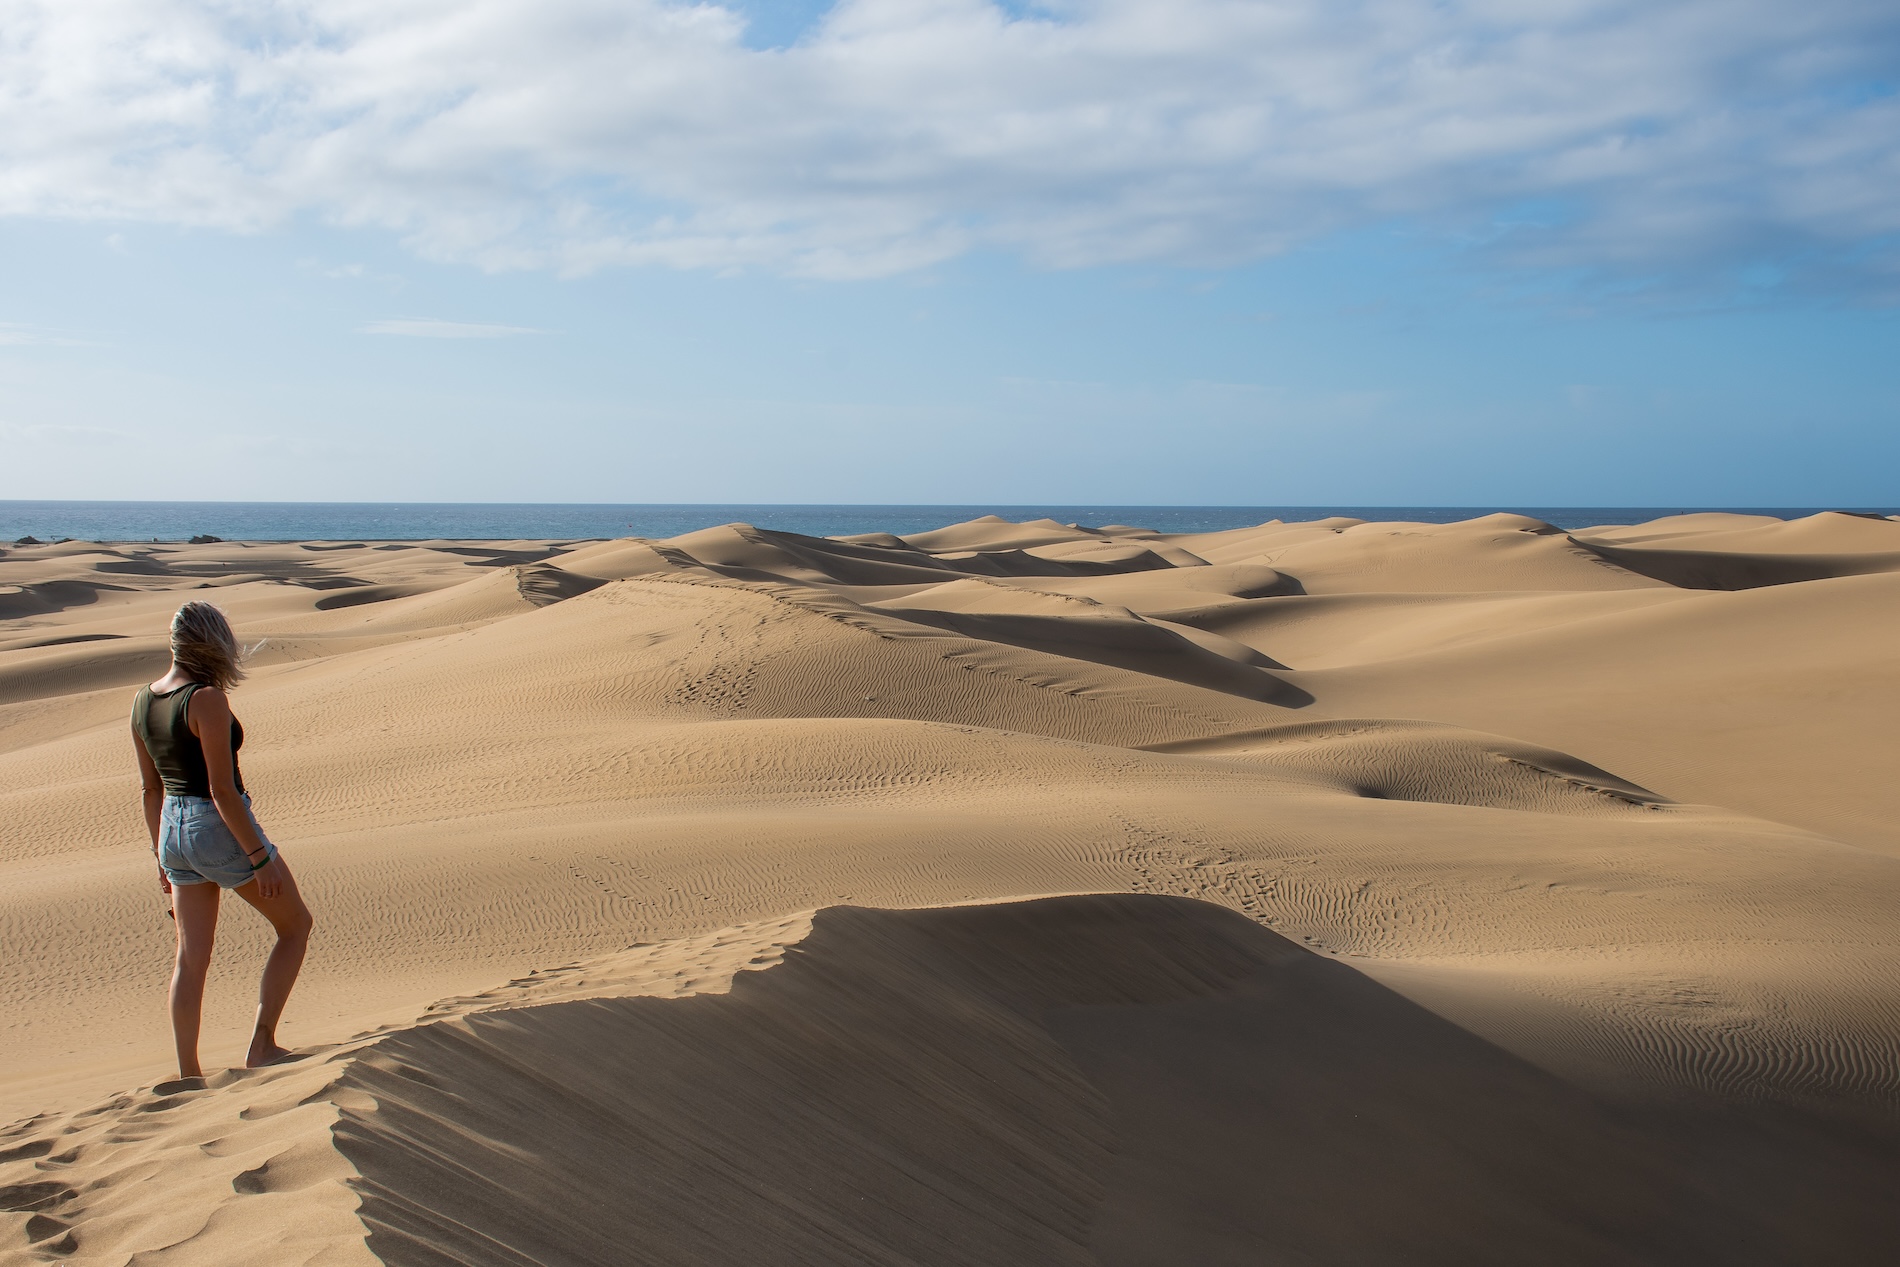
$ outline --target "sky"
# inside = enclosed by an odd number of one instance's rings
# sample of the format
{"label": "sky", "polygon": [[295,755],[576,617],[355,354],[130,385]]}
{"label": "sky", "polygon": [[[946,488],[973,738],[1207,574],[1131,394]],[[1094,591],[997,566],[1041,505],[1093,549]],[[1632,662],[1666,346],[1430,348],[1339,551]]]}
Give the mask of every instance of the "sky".
{"label": "sky", "polygon": [[665,502],[1888,506],[1900,495],[1900,7],[1835,0],[1567,0],[1401,3],[1390,0],[799,0],[718,5],[636,0],[0,0],[0,498]]}

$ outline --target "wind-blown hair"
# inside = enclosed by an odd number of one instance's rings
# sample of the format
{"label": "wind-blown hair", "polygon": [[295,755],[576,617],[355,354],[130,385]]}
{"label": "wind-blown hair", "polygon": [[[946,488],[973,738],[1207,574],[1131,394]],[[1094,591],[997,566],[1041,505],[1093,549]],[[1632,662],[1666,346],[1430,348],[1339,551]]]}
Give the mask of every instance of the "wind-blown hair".
{"label": "wind-blown hair", "polygon": [[195,600],[180,607],[172,620],[170,631],[171,653],[176,663],[190,678],[228,691],[246,676],[241,664],[243,652],[226,617],[216,606]]}

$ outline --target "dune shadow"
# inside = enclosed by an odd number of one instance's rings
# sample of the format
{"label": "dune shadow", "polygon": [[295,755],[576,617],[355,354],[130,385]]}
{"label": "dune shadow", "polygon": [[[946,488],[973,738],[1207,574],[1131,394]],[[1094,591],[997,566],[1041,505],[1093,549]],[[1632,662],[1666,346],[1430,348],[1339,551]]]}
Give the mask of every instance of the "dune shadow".
{"label": "dune shadow", "polygon": [[909,912],[829,908],[778,966],[737,976],[728,995],[598,999],[479,1014],[391,1035],[352,1065],[335,1141],[352,1162],[372,1250],[388,1264],[588,1262],[1028,1264],[1423,1263],[1738,1263],[1870,1261],[1900,1228],[1885,1196],[1896,1176],[1892,1151],[1711,1107],[1657,1113],[1609,1103],[1503,1052],[1339,963],[1318,956],[1220,906],[1161,896],[1106,895]]}
{"label": "dune shadow", "polygon": [[96,603],[103,592],[124,592],[128,587],[80,580],[52,580],[21,585],[12,593],[0,593],[0,619],[10,620],[55,613]]}
{"label": "dune shadow", "polygon": [[414,584],[396,584],[370,585],[366,584],[341,588],[313,602],[313,610],[329,611],[374,604],[431,592],[433,587]]}
{"label": "dune shadow", "polygon": [[1024,614],[958,612],[911,607],[879,609],[883,614],[974,639],[1121,668],[1290,709],[1303,708],[1315,702],[1311,693],[1262,666],[1240,663],[1208,651],[1172,629],[1141,619],[1115,620]]}
{"label": "dune shadow", "polygon": [[1570,536],[1570,542],[1627,571],[1685,589],[1733,591],[1855,575],[1900,571],[1900,553],[1846,554],[1813,554],[1747,553],[1619,546]]}

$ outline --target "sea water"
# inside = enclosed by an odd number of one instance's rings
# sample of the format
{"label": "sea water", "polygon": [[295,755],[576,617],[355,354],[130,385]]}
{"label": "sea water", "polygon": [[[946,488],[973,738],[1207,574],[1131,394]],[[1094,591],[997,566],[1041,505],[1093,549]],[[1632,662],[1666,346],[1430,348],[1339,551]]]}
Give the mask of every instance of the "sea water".
{"label": "sea water", "polygon": [[1377,521],[1447,523],[1501,511],[1528,515],[1569,531],[1597,525],[1638,523],[1664,516],[1712,509],[1790,519],[1815,513],[1822,508],[1465,506],[1459,507],[1348,506],[1226,506],[1048,505],[572,504],[33,501],[0,501],[0,542],[30,536],[40,540],[177,541],[204,534],[230,540],[439,540],[665,538],[733,521],[818,537],[883,531],[904,536],[991,514],[1015,521],[1045,519],[1094,527],[1120,523],[1170,533],[1196,533],[1250,526],[1271,520],[1302,521],[1338,516]]}

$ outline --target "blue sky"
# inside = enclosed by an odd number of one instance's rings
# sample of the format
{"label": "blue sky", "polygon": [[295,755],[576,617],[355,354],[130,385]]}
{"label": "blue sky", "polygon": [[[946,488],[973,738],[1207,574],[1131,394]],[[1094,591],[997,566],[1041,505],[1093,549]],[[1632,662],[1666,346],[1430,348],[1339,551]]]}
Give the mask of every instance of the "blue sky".
{"label": "blue sky", "polygon": [[976,0],[856,0],[733,8],[580,0],[283,4],[267,30],[190,0],[56,7],[0,1],[18,38],[0,60],[0,497],[356,500],[1886,505],[1900,464],[1900,37],[1885,6],[1656,3],[1321,4],[1275,0],[1110,0],[1001,8]]}

